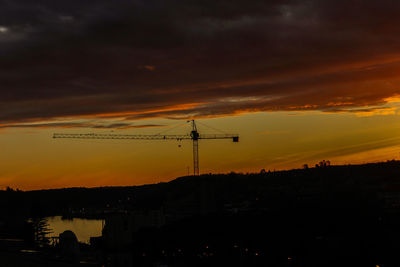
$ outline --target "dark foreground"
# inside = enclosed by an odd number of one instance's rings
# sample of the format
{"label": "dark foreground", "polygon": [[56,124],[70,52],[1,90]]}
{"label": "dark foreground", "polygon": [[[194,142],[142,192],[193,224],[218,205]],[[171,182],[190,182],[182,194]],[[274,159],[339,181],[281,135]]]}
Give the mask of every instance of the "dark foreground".
{"label": "dark foreground", "polygon": [[[0,266],[195,266],[392,266],[400,266],[400,163],[396,161],[355,166],[335,166],[279,172],[262,172],[258,174],[205,175],[198,177],[183,177],[170,182],[138,187],[86,189],[82,188],[25,192],[11,190],[0,192],[3,213],[0,226]],[[78,244],[76,240],[61,238],[52,243],[40,238],[40,229],[31,222],[26,222],[27,218],[39,218],[34,222],[40,222],[40,218],[49,215],[61,215],[69,217],[105,218],[106,223],[101,237],[93,238],[90,245]]]}

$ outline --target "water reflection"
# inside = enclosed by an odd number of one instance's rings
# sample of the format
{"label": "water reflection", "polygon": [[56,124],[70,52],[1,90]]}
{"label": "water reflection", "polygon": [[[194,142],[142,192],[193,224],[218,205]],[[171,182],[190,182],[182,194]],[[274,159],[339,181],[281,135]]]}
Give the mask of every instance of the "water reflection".
{"label": "water reflection", "polygon": [[89,243],[90,237],[101,236],[102,232],[102,228],[105,221],[98,219],[82,219],[78,218],[63,220],[61,216],[55,216],[53,217],[46,217],[47,221],[52,232],[48,236],[50,237],[59,236],[59,234],[67,230],[73,231],[78,239],[79,242]]}

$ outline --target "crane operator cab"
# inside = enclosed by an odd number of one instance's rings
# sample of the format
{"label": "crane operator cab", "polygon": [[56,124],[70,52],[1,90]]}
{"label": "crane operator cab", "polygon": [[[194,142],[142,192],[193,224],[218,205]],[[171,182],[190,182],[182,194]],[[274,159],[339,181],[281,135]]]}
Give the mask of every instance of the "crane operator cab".
{"label": "crane operator cab", "polygon": [[191,136],[192,140],[198,140],[199,138],[199,134],[196,130],[192,130],[194,131],[191,131]]}
{"label": "crane operator cab", "polygon": [[239,136],[234,136],[233,138],[233,142],[239,142]]}

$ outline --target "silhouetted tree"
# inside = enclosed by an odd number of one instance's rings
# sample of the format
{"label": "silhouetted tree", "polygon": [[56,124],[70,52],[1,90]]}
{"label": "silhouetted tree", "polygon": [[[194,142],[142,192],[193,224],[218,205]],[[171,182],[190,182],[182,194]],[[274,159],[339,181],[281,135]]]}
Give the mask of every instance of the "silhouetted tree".
{"label": "silhouetted tree", "polygon": [[42,217],[35,217],[37,218],[32,218],[31,221],[34,233],[34,241],[36,246],[41,247],[45,247],[49,245],[50,244],[50,240],[48,236],[48,234],[52,233],[52,232],[46,219]]}
{"label": "silhouetted tree", "polygon": [[13,192],[16,191],[12,188],[8,186],[7,185],[6,192]]}

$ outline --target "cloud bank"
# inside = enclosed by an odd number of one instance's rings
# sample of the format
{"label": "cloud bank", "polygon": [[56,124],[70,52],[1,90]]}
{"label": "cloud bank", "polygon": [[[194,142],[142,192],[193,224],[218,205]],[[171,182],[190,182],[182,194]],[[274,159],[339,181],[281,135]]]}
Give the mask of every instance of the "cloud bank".
{"label": "cloud bank", "polygon": [[237,0],[202,1],[184,0],[117,0],[113,1],[43,0],[0,0],[0,123],[4,126],[25,123],[38,123],[58,118],[101,117],[134,120],[157,117],[177,118],[220,116],[259,111],[316,110],[336,112],[351,111],[355,108],[373,109],[400,93],[400,16],[400,1],[328,0],[324,1],[312,0],[251,1]]}

